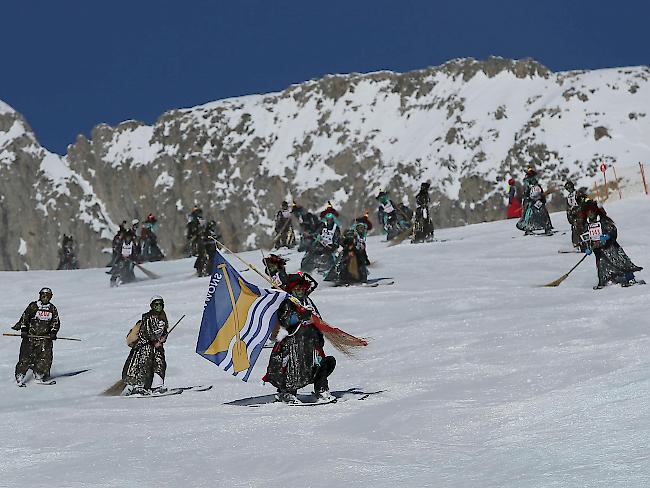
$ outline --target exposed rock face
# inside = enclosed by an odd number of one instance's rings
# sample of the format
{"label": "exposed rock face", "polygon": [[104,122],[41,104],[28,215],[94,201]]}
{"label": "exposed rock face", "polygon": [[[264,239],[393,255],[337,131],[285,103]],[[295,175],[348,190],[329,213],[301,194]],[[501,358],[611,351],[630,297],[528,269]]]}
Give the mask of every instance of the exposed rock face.
{"label": "exposed rock face", "polygon": [[100,123],[92,132],[90,140],[80,135],[64,159],[41,149],[23,118],[0,101],[0,222],[7,231],[0,235],[0,269],[49,268],[56,266],[56,245],[64,232],[72,232],[79,245],[79,258],[84,267],[106,264],[100,248],[109,247],[114,222],[155,213],[161,222],[160,243],[170,258],[182,255],[187,211],[196,203],[203,207],[205,215],[218,221],[227,244],[242,249],[270,243],[274,213],[283,199],[293,199],[313,210],[321,209],[329,198],[348,220],[369,208],[374,216],[376,189],[387,188],[394,199],[412,199],[422,180],[431,180],[433,200],[439,202],[434,222],[439,227],[503,218],[504,179],[533,163],[547,186],[560,185],[566,177],[589,183],[601,161],[623,164],[647,160],[650,152],[643,134],[650,135],[650,107],[649,68],[641,67],[579,72],[553,73],[535,61],[491,58],[481,62],[464,58],[435,67],[402,74],[389,72],[330,76],[292,86],[279,93],[241,97],[165,113],[151,127],[132,120],[113,127]]}

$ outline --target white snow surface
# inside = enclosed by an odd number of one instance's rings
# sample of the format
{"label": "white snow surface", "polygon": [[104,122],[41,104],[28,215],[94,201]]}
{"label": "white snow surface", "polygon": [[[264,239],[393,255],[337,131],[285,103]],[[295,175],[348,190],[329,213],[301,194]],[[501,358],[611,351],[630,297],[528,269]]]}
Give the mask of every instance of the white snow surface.
{"label": "white snow surface", "polygon": [[[387,390],[368,399],[308,408],[269,404],[256,409],[223,404],[236,399],[273,393],[273,388],[255,382],[264,374],[269,350],[263,353],[248,384],[234,379],[194,353],[208,279],[194,277],[191,259],[146,265],[162,277],[111,289],[104,270],[0,272],[0,322],[6,327],[12,325],[42,286],[51,286],[62,321],[60,336],[80,337],[84,342],[56,341],[53,374],[89,368],[89,372],[59,380],[56,386],[14,387],[12,374],[21,339],[5,337],[0,341],[0,437],[2,444],[0,487],[93,487],[400,487],[649,487],[650,373],[650,340],[647,329],[650,286],[612,287],[593,292],[597,272],[591,256],[558,288],[538,287],[566,273],[581,256],[556,252],[570,247],[570,236],[523,237],[510,220],[436,231],[446,242],[388,247],[378,238],[369,239],[372,277],[394,277],[396,285],[373,288],[332,288],[323,282],[313,297],[327,321],[354,334],[370,338],[371,343],[352,360],[325,346],[339,361],[330,381],[331,389]],[[128,351],[123,337],[155,294],[164,296],[170,321],[188,315],[167,342],[167,386],[214,384],[213,391],[155,399],[130,399],[98,396],[119,377]],[[640,197],[606,205],[619,227],[619,241],[635,263],[646,267],[650,249],[650,200]],[[563,214],[553,214],[554,225],[564,232],[569,227]],[[290,254],[289,270],[297,269],[301,256]],[[240,255],[259,265],[259,251]],[[246,279],[262,283],[252,272],[243,272]],[[230,258],[238,270],[245,266]]]}

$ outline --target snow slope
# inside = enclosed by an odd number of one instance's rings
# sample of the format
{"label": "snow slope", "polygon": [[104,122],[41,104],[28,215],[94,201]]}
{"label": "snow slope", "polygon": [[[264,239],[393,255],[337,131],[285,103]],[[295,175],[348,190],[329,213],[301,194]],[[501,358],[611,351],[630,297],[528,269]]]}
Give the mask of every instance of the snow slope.
{"label": "snow slope", "polygon": [[[273,404],[254,409],[223,404],[229,400],[272,393],[270,386],[236,381],[193,352],[208,280],[195,278],[189,259],[148,265],[163,278],[110,289],[104,270],[0,272],[0,322],[9,327],[42,285],[52,286],[62,319],[61,335],[84,338],[82,343],[57,341],[53,373],[91,368],[79,376],[61,379],[56,386],[18,389],[11,382],[20,340],[4,336],[0,342],[1,487],[282,487],[542,487],[641,487],[650,484],[649,442],[650,342],[647,331],[649,287],[590,289],[597,279],[592,257],[558,288],[537,287],[562,275],[580,258],[574,254],[558,254],[557,249],[570,247],[570,236],[523,237],[511,220],[437,231],[437,236],[447,242],[389,247],[375,237],[368,243],[373,277],[395,277],[396,285],[374,288],[319,288],[313,297],[327,320],[355,334],[373,339],[354,361],[338,354],[338,366],[331,379],[331,389],[388,390],[369,399],[303,409]],[[155,399],[106,398],[97,395],[118,378],[128,351],[123,337],[154,294],[164,295],[170,319],[188,315],[167,343],[168,386],[214,383],[213,391]],[[620,241],[636,264],[648,266],[650,234],[650,200],[638,198],[607,205],[619,227]],[[554,214],[554,224],[563,231],[568,227],[563,214]],[[261,358],[252,377],[262,377],[267,355]],[[261,254],[252,252],[241,255],[258,263]],[[291,255],[290,269],[298,267],[299,256]],[[243,274],[259,284],[251,272]]]}

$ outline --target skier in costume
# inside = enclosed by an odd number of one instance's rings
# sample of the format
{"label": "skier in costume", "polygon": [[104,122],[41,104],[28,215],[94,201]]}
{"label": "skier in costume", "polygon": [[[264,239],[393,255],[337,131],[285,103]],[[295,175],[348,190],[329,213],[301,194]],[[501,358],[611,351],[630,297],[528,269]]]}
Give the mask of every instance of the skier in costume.
{"label": "skier in costume", "polygon": [[574,183],[570,181],[566,181],[564,187],[568,194],[566,199],[567,203],[567,207],[566,211],[567,219],[571,227],[572,232],[571,236],[573,247],[583,252],[585,251],[586,246],[581,239],[581,235],[586,231],[585,223],[585,219],[581,217],[582,210],[581,205],[585,198],[585,194],[576,189]]}
{"label": "skier in costume", "polygon": [[64,234],[62,242],[62,246],[59,252],[59,262],[57,270],[69,270],[78,269],[79,265],[74,250],[74,241],[72,235],[68,236],[69,235]]}
{"label": "skier in costume", "polygon": [[378,201],[378,219],[384,230],[387,235],[387,241],[391,240],[395,237],[409,230],[411,226],[412,211],[404,205],[397,205],[391,200],[389,194],[383,190],[375,197]]}
{"label": "skier in costume", "polygon": [[294,201],[291,212],[299,221],[301,235],[298,250],[300,253],[309,250],[317,234],[321,224],[317,216],[314,214],[305,210],[305,209]]}
{"label": "skier in costume", "polygon": [[553,228],[549,214],[546,208],[546,197],[542,188],[537,179],[537,172],[532,168],[528,168],[524,181],[523,204],[523,215],[516,225],[518,229],[524,231],[526,235],[530,235],[536,230],[544,230],[546,235],[552,235]]}
{"label": "skier in costume", "polygon": [[335,254],[339,247],[341,235],[340,224],[334,214],[330,212],[324,215],[323,222],[318,235],[314,241],[311,248],[303,257],[301,264],[301,270],[305,272],[310,272],[315,269],[317,269],[322,272],[329,270],[335,262]]}
{"label": "skier in costume", "polygon": [[123,236],[126,231],[126,221],[124,221],[120,224],[117,232],[113,238],[112,243],[112,256],[111,260],[107,266],[112,268],[117,261],[121,253],[121,247],[123,239]]}
{"label": "skier in costume", "polygon": [[263,381],[270,383],[278,389],[277,400],[287,403],[299,403],[296,395],[298,390],[309,384],[314,384],[314,393],[319,401],[331,401],[333,398],[329,391],[328,377],[335,370],[336,362],[335,357],[324,355],[324,335],[315,327],[311,320],[311,312],[321,317],[309,297],[317,283],[305,274],[291,274],[288,279],[287,290],[303,307],[298,306],[288,297],[281,305],[278,313],[280,328]]}
{"label": "skier in costume", "polygon": [[204,222],[202,210],[198,207],[194,206],[188,218],[188,221],[186,227],[186,250],[188,258],[189,257],[198,255],[198,248]]}
{"label": "skier in costume", "polygon": [[373,226],[368,217],[370,213],[366,210],[363,216],[356,218],[353,227],[355,231],[356,247],[361,252],[363,257],[362,262],[367,266],[371,264],[367,255],[366,247],[366,241],[368,233],[372,230]]}
{"label": "skier in costume", "polygon": [[429,208],[430,200],[428,192],[430,187],[429,182],[422,182],[419,193],[415,196],[416,207],[413,230],[412,243],[420,243],[433,240],[434,234],[434,227],[430,215]]}
{"label": "skier in costume", "polygon": [[164,346],[167,337],[169,324],[164,309],[164,299],[160,296],[153,296],[150,300],[150,310],[142,315],[141,319],[135,327],[139,327],[137,338],[123,367],[122,378],[126,385],[121,395],[140,394],[155,392],[161,393],[165,391],[164,384],[166,365]]}
{"label": "skier in costume", "polygon": [[150,213],[142,227],[141,232],[141,247],[140,258],[142,262],[147,261],[151,262],[163,260],[164,256],[157,243],[157,237],[156,233],[157,227],[157,221],[156,216]]}
{"label": "skier in costume", "polygon": [[138,258],[137,251],[138,249],[134,241],[132,232],[128,229],[123,236],[123,240],[120,247],[120,253],[117,260],[110,271],[111,276],[110,281],[111,287],[118,286],[118,282],[125,283],[135,281],[134,268]]}
{"label": "skier in costume", "polygon": [[347,230],[342,241],[342,248],[337,257],[335,264],[327,273],[325,279],[328,281],[333,281],[338,285],[343,284],[348,285],[354,283],[363,283],[367,281],[368,271],[366,266],[367,256],[365,252],[365,238],[361,236],[365,233],[365,223],[358,223]]}
{"label": "skier in costume", "polygon": [[587,223],[587,236],[589,245],[584,252],[588,255],[593,252],[596,258],[596,265],[598,277],[598,283],[593,289],[600,289],[611,283],[619,284],[624,287],[630,286],[637,283],[634,273],[643,269],[632,262],[623,249],[617,242],[617,229],[612,219],[594,202],[587,204],[584,212]]}
{"label": "skier in costume", "polygon": [[281,208],[277,213],[275,219],[275,229],[274,248],[279,249],[286,246],[289,250],[295,246],[295,236],[293,226],[291,220],[291,212],[286,201],[282,201]]}
{"label": "skier in costume", "polygon": [[[36,383],[42,383],[48,380],[53,359],[53,342],[57,339],[60,323],[58,312],[51,300],[53,294],[50,288],[44,287],[39,292],[39,300],[29,304],[23,313],[19,321],[14,327],[20,329],[22,339],[18,362],[15,368],[15,378],[17,386],[25,386],[25,378],[28,370],[32,369]],[[43,338],[35,338],[30,336],[38,336]]]}
{"label": "skier in costume", "polygon": [[140,222],[137,218],[132,220],[131,225],[130,231],[132,236],[132,240],[134,248],[134,253],[136,257],[136,262],[140,262],[141,256],[141,252],[142,244],[141,240],[139,236],[139,230]]}
{"label": "skier in costume", "polygon": [[519,218],[518,219],[522,217],[522,208],[520,200],[517,196],[517,190],[516,181],[513,177],[508,180],[509,189],[508,187],[508,200],[507,219],[515,218]]}
{"label": "skier in costume", "polygon": [[286,286],[288,282],[288,275],[285,267],[287,261],[281,257],[274,254],[269,254],[268,256],[264,257],[262,261],[265,267],[265,272],[271,279],[276,286],[286,291]]}
{"label": "skier in costume", "polygon": [[199,242],[198,253],[194,266],[199,277],[207,276],[212,273],[212,265],[217,248],[217,241],[221,240],[221,236],[218,229],[216,221],[210,220],[206,225]]}

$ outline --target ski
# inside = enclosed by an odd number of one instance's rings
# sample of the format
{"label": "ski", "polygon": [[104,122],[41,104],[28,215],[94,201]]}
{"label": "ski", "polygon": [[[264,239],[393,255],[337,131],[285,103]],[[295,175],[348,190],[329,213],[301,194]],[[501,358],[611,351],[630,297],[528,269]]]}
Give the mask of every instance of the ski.
{"label": "ski", "polygon": [[184,390],[180,388],[172,388],[174,389],[169,389],[163,392],[157,392],[137,393],[128,395],[124,395],[124,398],[150,398],[170,396],[182,394]]}
{"label": "ski", "polygon": [[88,371],[90,371],[90,369],[81,369],[83,370],[79,370],[62,373],[58,373],[50,375],[50,379],[54,379],[64,377],[70,377],[78,375]]}
{"label": "ski", "polygon": [[[334,398],[328,400],[322,401],[299,401],[296,403],[286,403],[287,406],[295,407],[302,406],[312,406],[325,405],[333,403],[335,403],[339,400],[335,397],[332,397]],[[280,403],[282,402],[277,402]]]}
{"label": "ski", "polygon": [[50,379],[48,380],[42,380],[40,381],[36,380],[35,379],[34,384],[39,385],[49,386],[50,385],[54,385],[56,384],[56,380]]}
{"label": "ski", "polygon": [[581,253],[581,251],[576,249],[572,250],[558,250],[558,253],[561,254],[570,254]]}
{"label": "ski", "polygon": [[[383,393],[387,390],[368,391],[364,391],[357,388],[351,388],[347,390],[330,392],[337,402],[343,402],[351,400],[365,400],[371,396]],[[261,396],[245,398],[224,403],[224,405],[243,406],[251,408],[258,408],[270,404],[283,403],[278,401],[276,395],[270,394]],[[299,394],[297,396],[298,400],[303,403],[303,406],[308,406],[312,403],[319,404],[327,404],[333,402],[323,402],[317,403],[313,402],[313,394]],[[288,405],[296,405],[301,406],[298,404],[285,404]]]}
{"label": "ski", "polygon": [[213,385],[196,385],[194,386],[190,386],[186,387],[174,388],[177,390],[179,389],[183,391],[189,391],[202,392],[211,390],[213,387]]}

